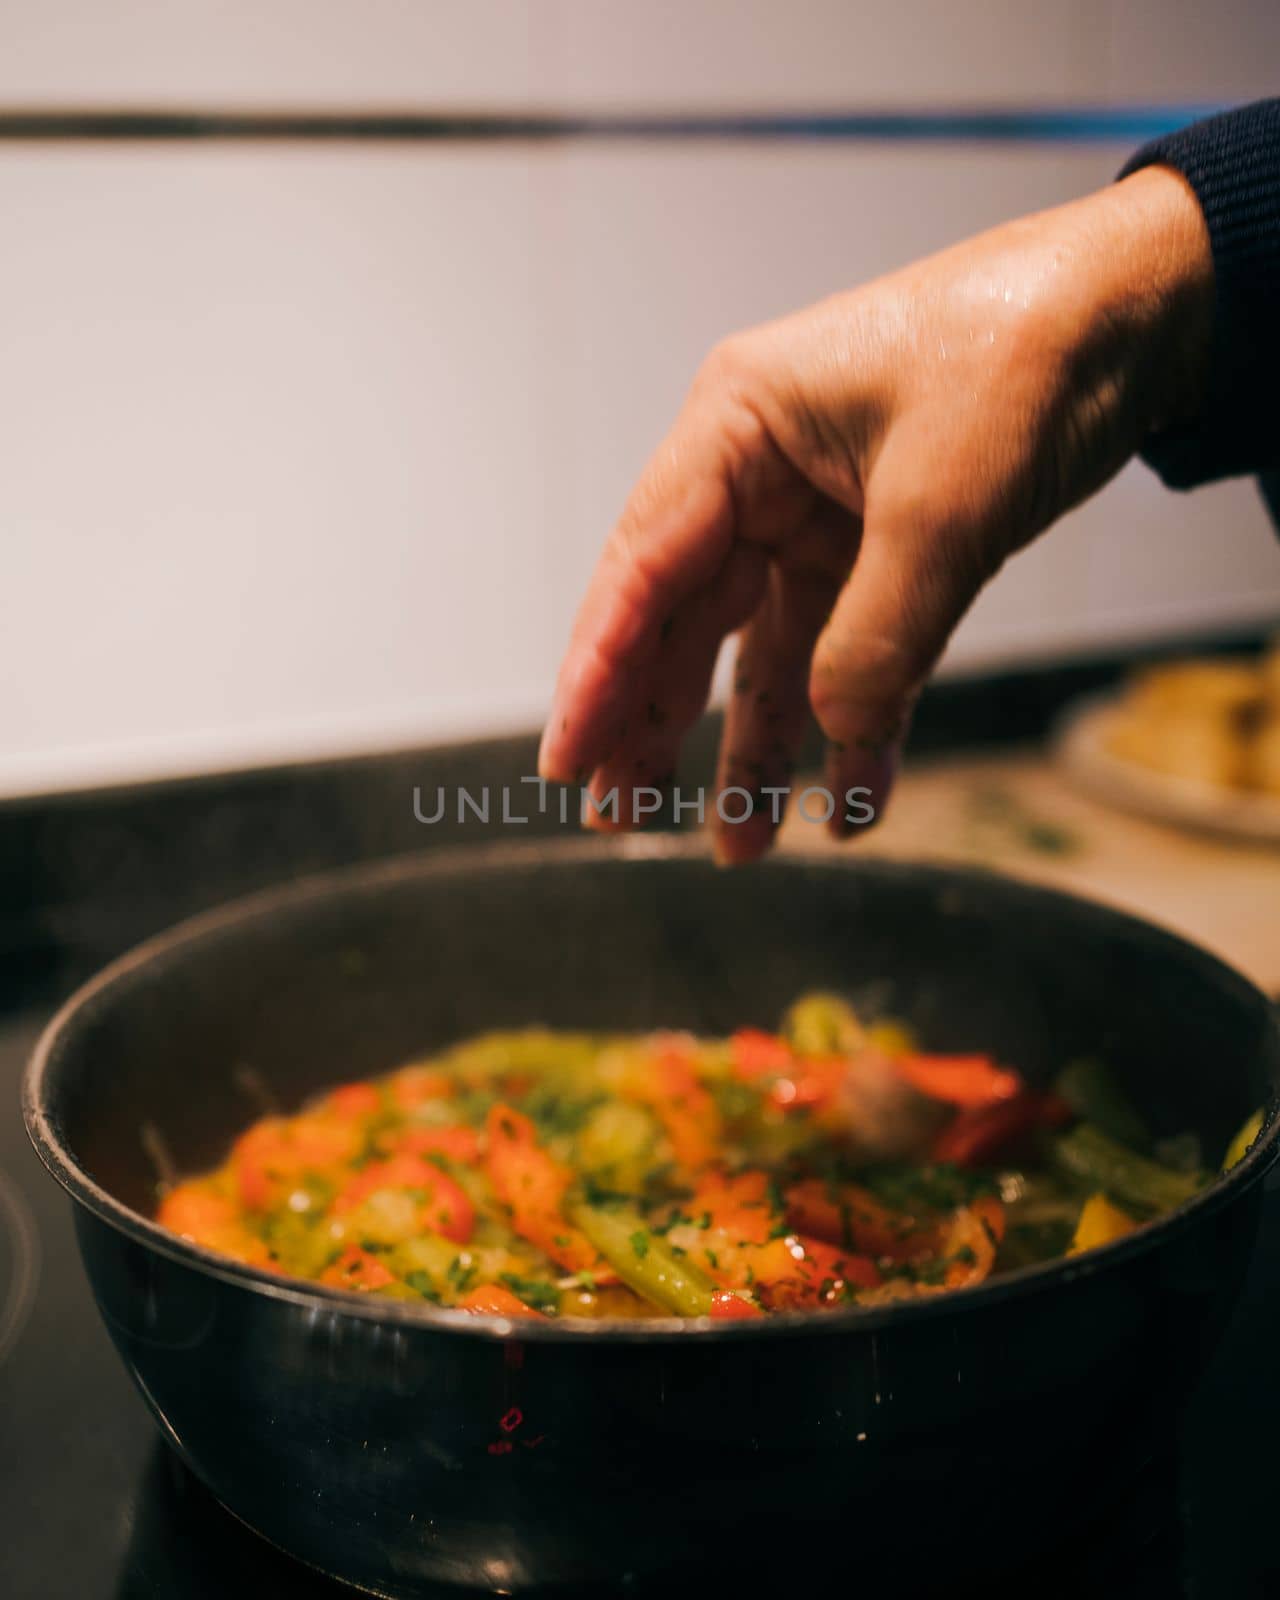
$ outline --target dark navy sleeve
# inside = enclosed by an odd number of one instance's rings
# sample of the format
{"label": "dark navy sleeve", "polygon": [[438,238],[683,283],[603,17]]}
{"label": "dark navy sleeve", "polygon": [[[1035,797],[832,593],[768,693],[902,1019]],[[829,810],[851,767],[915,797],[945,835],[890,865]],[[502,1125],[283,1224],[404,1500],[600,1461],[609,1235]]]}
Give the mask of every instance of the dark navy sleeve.
{"label": "dark navy sleeve", "polygon": [[1263,474],[1280,469],[1280,99],[1265,101],[1201,121],[1145,146],[1127,163],[1122,176],[1155,164],[1175,169],[1187,179],[1203,210],[1212,246],[1215,278],[1215,319],[1208,388],[1200,416],[1150,438],[1141,453],[1168,486],[1181,489],[1232,475]]}

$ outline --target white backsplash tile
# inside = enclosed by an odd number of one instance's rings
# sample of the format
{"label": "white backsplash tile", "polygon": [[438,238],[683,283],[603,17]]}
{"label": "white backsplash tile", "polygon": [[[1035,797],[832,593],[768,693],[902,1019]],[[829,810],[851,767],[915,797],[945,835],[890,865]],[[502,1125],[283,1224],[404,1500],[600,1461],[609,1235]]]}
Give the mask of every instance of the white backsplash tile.
{"label": "white backsplash tile", "polygon": [[0,258],[0,437],[6,439],[0,501],[7,570],[0,608],[0,772],[19,782],[134,751],[146,766],[201,760],[236,761],[245,747],[330,748],[535,713],[556,652],[541,599],[554,577],[538,507],[547,464],[545,374],[533,355],[540,315],[533,299],[531,161],[517,151],[448,155],[218,150],[0,152],[0,214],[20,220]]}
{"label": "white backsplash tile", "polygon": [[[1122,148],[759,144],[687,147],[0,147],[0,427],[5,464],[0,476],[0,792],[356,749],[535,722],[547,699],[563,637],[600,541],[708,347],[724,333],[870,276],[989,223],[1105,183],[1124,157]],[[948,668],[1039,656],[1182,627],[1280,616],[1280,554],[1250,485],[1174,497],[1137,466],[1003,572],[957,636]]]}
{"label": "white backsplash tile", "polygon": [[1277,92],[1277,67],[1280,63],[1280,5],[1274,0],[1217,0],[1211,5],[1199,0],[1109,0],[1100,19],[1105,50],[1102,89],[1104,98],[1142,103],[1235,103],[1273,95]]}
{"label": "white backsplash tile", "polygon": [[526,104],[533,94],[531,38],[538,24],[537,7],[507,0],[0,0],[0,103],[34,106],[152,104],[170,108],[203,103],[238,107],[289,104],[384,108],[423,104],[454,109],[487,103]]}
{"label": "white backsplash tile", "polygon": [[732,0],[411,0],[0,0],[0,104],[220,104],[239,106],[318,104],[351,108],[618,107],[713,109],[1025,106],[1251,98],[1274,92],[1274,68],[1280,46],[1280,8],[1264,0],[1085,0],[1051,5],[1012,0]]}

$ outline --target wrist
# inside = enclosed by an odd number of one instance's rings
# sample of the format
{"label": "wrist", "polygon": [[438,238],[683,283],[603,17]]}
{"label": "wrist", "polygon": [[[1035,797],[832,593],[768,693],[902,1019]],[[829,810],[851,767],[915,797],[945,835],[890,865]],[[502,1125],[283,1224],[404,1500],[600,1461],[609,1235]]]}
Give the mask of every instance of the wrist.
{"label": "wrist", "polygon": [[1155,166],[1140,170],[1097,195],[1103,233],[1100,272],[1101,314],[1122,330],[1131,355],[1130,374],[1135,414],[1146,435],[1195,418],[1201,411],[1207,383],[1214,321],[1214,268],[1209,233],[1196,196],[1184,178],[1172,169]]}

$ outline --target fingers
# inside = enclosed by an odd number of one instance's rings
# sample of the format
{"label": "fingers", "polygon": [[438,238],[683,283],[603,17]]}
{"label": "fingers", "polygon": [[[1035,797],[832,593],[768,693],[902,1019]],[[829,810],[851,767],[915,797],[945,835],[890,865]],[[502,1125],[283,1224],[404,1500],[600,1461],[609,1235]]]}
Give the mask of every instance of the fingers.
{"label": "fingers", "polygon": [[723,483],[713,476],[678,489],[668,503],[654,505],[648,516],[630,507],[603,554],[581,608],[561,670],[539,757],[539,773],[553,781],[578,782],[608,758],[625,740],[633,707],[644,697],[646,671],[654,661],[677,608],[724,563],[732,538],[731,500]]}
{"label": "fingers", "polygon": [[781,368],[776,358],[762,368],[753,338],[742,335],[715,350],[697,377],[676,426],[643,475],[605,549],[581,607],[561,671],[538,760],[542,777],[570,783],[630,755],[657,685],[671,682],[662,662],[687,644],[673,641],[673,628],[684,606],[723,572],[731,547],[740,543],[770,550],[783,540],[814,501],[814,488],[778,448],[763,418],[766,408],[758,400]]}
{"label": "fingers", "polygon": [[[767,553],[756,545],[734,543],[719,571],[672,616],[661,648],[645,677],[645,699],[633,707],[634,726],[628,726],[617,751],[595,770],[590,789],[598,805],[614,788],[618,792],[612,814],[629,825],[657,807],[651,795],[636,797],[636,789],[663,790],[672,778],[682,738],[705,709],[715,666],[723,641],[757,609],[764,591],[768,562]],[[608,820],[588,811],[588,825],[608,828]]]}
{"label": "fingers", "polygon": [[731,795],[709,818],[717,858],[725,864],[741,864],[756,858],[768,849],[785,813],[786,791],[809,718],[808,685],[812,652],[854,558],[860,523],[842,508],[825,501],[772,565],[763,602],[740,637],[731,694],[727,705],[716,786],[718,795],[731,788],[744,790],[754,798],[754,810],[742,820],[736,820],[742,811],[741,796]]}
{"label": "fingers", "polygon": [[830,831],[843,837],[853,830],[847,813],[868,807],[878,816],[887,802],[914,704],[926,679],[954,629],[991,572],[977,554],[979,543],[965,527],[881,510],[869,503],[865,532],[854,568],[815,647],[809,684],[810,703],[829,744],[826,783],[837,800]]}
{"label": "fingers", "polygon": [[690,596],[705,586],[724,563],[735,535],[732,478],[736,434],[708,417],[683,415],[642,476],[604,550],[579,611],[561,669],[539,757],[539,773],[552,781],[578,782],[619,751],[627,737],[635,707],[645,702],[648,670],[658,656],[674,615]]}

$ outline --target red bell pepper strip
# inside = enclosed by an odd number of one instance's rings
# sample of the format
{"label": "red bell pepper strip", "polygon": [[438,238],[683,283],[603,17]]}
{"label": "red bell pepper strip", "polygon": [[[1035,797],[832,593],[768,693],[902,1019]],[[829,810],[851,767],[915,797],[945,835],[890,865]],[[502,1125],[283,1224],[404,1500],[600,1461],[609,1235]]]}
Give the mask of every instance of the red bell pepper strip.
{"label": "red bell pepper strip", "polygon": [[315,1113],[289,1119],[269,1118],[254,1125],[234,1144],[232,1157],[240,1199],[249,1210],[266,1210],[275,1203],[308,1172],[321,1172],[351,1160],[359,1152],[363,1137],[360,1127],[350,1121]]}
{"label": "red bell pepper strip", "polygon": [[855,1252],[801,1235],[790,1235],[784,1240],[801,1275],[816,1289],[825,1281],[839,1280],[861,1288],[875,1287],[881,1283],[882,1275],[872,1260]]}
{"label": "red bell pepper strip", "polygon": [[768,1080],[766,1092],[771,1103],[783,1110],[814,1109],[831,1104],[849,1067],[845,1056],[798,1056],[784,1038],[753,1029],[744,1029],[733,1035],[731,1041],[733,1073],[740,1081],[755,1084]]}
{"label": "red bell pepper strip", "polygon": [[757,1319],[763,1316],[761,1309],[748,1300],[743,1295],[731,1290],[717,1290],[713,1292],[709,1316],[715,1320],[732,1320]]}
{"label": "red bell pepper strip", "polygon": [[829,1185],[824,1179],[810,1178],[793,1183],[786,1191],[786,1220],[798,1232],[831,1244],[853,1249],[869,1258],[907,1261],[927,1256],[935,1244],[933,1225],[908,1213],[893,1210],[864,1188],[853,1184]]}
{"label": "red bell pepper strip", "polygon": [[972,1167],[989,1164],[1010,1146],[1039,1126],[1059,1127],[1070,1121],[1073,1114],[1069,1106],[1055,1094],[1043,1091],[1027,1090],[1013,1098],[963,1110],[935,1138],[930,1152],[932,1161]]}
{"label": "red bell pepper strip", "polygon": [[845,1288],[874,1288],[882,1282],[882,1275],[874,1262],[867,1257],[799,1235],[788,1235],[750,1252],[751,1286],[771,1309],[791,1309],[806,1306],[835,1305],[846,1299]]}
{"label": "red bell pepper strip", "polygon": [[837,1056],[795,1057],[789,1071],[775,1080],[769,1088],[769,1099],[778,1108],[789,1111],[820,1110],[835,1103],[849,1071],[849,1057]]}
{"label": "red bell pepper strip", "polygon": [[435,1099],[449,1098],[454,1092],[455,1084],[448,1074],[439,1069],[423,1066],[409,1066],[399,1070],[388,1080],[391,1097],[397,1106],[406,1110]]}
{"label": "red bell pepper strip", "polygon": [[374,1255],[355,1246],[350,1246],[322,1274],[320,1280],[323,1284],[359,1291],[369,1291],[384,1287],[395,1281],[394,1275]]}

